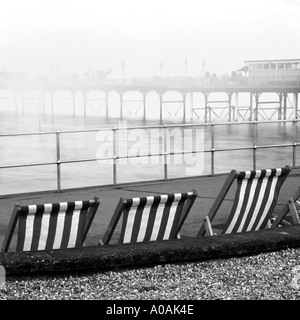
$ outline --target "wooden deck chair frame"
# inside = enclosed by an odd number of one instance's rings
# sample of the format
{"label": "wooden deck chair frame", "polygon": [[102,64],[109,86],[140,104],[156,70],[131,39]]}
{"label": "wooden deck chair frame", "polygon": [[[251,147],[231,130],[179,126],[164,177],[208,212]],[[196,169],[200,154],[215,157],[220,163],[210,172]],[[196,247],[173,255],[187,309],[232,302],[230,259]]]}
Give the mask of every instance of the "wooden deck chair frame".
{"label": "wooden deck chair frame", "polygon": [[[143,214],[143,206],[146,206],[147,201],[160,201],[159,198],[162,199],[168,196],[168,206],[176,201],[179,196],[181,197],[178,201],[178,205],[176,209],[176,213],[175,216],[178,216],[180,220],[175,222],[175,228],[173,224],[168,240],[169,239],[177,239],[180,230],[194,202],[197,197],[197,193],[194,189],[190,192],[186,193],[178,193],[162,195],[148,196],[149,197],[128,198],[126,199],[121,197],[112,217],[105,234],[103,238],[99,242],[100,245],[105,245],[109,243],[113,234],[122,215],[124,219],[124,214],[125,210],[130,210],[131,206],[133,207],[135,201],[139,201],[141,205],[138,210],[138,204],[137,207],[137,211],[140,210],[140,222],[142,225],[141,219],[142,219],[141,215]],[[127,243],[153,241],[160,240],[164,240],[159,238],[158,239],[150,240],[148,236],[151,231],[147,230],[148,234],[143,237],[142,239],[135,235],[129,241],[124,241],[122,233],[119,239],[119,243]],[[158,204],[150,203],[151,209],[149,209],[149,218],[154,211],[153,207]],[[163,200],[157,205],[164,204]],[[124,228],[124,220],[123,224],[122,228]]]}
{"label": "wooden deck chair frame", "polygon": [[282,225],[290,225],[292,224],[288,222],[284,220],[284,219],[289,212],[291,213],[293,223],[296,224],[300,224],[300,220],[298,211],[296,207],[296,203],[299,201],[300,195],[300,186],[293,196],[288,199],[286,204],[282,211],[275,217],[273,223],[272,221],[271,228],[279,227],[277,226]]}
{"label": "wooden deck chair frame", "polygon": [[[234,181],[238,179],[242,173],[235,170],[232,170],[228,176],[220,192],[212,206],[208,214],[204,219],[204,221],[197,235],[198,239],[206,234],[211,235],[215,235],[212,229],[211,222],[214,218],[224,199],[231,187]],[[281,179],[276,190],[277,194],[274,195],[275,200],[273,203],[272,207],[270,207],[267,215],[268,217],[276,204],[279,192],[281,187],[288,175],[291,170],[291,166],[286,166],[283,168],[278,168],[282,170],[283,174],[280,178]],[[251,171],[246,171],[250,174],[253,174],[258,171],[264,171],[262,170],[253,170]],[[281,219],[279,218],[273,226],[274,228],[279,220],[282,221],[283,217]],[[234,201],[237,201],[237,193],[236,193]],[[279,170],[277,169],[267,169],[270,170]],[[227,227],[229,223],[227,220]],[[226,230],[222,231],[224,234]]]}
{"label": "wooden deck chair frame", "polygon": [[[56,221],[54,224],[50,222],[51,218],[58,220],[58,215],[61,211],[61,206],[66,207],[66,217],[72,213],[72,207],[75,212],[76,208],[82,206],[81,212],[84,212],[85,219],[78,222],[77,230],[75,234],[76,240],[72,247],[82,247],[100,203],[98,197],[95,196],[93,200],[89,200],[68,202],[50,203],[46,204],[21,206],[17,203],[14,207],[2,246],[1,251],[6,252],[9,250],[10,244],[18,222],[19,222],[18,230],[16,251],[27,251],[50,250],[56,249],[52,247],[54,239],[56,235]],[[26,239],[26,222],[25,223],[26,218],[30,212],[31,208],[37,212],[30,213],[35,217],[33,218],[31,240]],[[68,230],[64,223],[64,228],[61,234],[61,245],[63,246],[57,249],[68,248],[68,239],[65,242],[64,234],[69,237],[72,230],[70,226],[68,226]],[[42,217],[46,215],[46,211],[49,215],[48,227],[44,227],[48,230],[44,232],[44,243],[41,244]],[[38,226],[38,228],[34,230],[34,226]],[[25,240],[27,244],[25,249]],[[49,248],[50,241],[52,243]],[[49,213],[48,210],[52,210]],[[40,232],[34,232],[38,230]],[[42,245],[43,249],[40,248]]]}

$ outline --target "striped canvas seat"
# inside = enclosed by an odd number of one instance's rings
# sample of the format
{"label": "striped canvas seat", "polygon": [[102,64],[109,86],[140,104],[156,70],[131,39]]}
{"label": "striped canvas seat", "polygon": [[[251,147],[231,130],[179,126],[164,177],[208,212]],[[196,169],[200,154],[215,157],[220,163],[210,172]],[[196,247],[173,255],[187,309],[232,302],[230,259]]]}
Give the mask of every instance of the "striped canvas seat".
{"label": "striped canvas seat", "polygon": [[197,237],[203,236],[206,233],[213,235],[211,223],[215,216],[234,180],[237,181],[236,193],[229,216],[224,228],[221,233],[228,234],[263,229],[267,227],[278,199],[279,194],[281,187],[291,170],[289,166],[282,168],[259,170],[247,171],[239,172],[232,170],[224,184],[208,215],[204,220],[204,223],[201,227]]}
{"label": "striped canvas seat", "polygon": [[154,241],[177,239],[179,237],[179,232],[197,196],[196,190],[185,193],[180,193],[164,195],[159,195],[135,198],[125,199],[121,198],[117,206],[103,239],[99,243],[108,245],[120,219],[122,215],[123,218],[120,230],[119,243],[128,243]]}
{"label": "striped canvas seat", "polygon": [[17,222],[18,222],[18,229],[16,251],[35,251],[42,250],[63,249],[82,246],[99,205],[98,198],[95,197],[93,200],[53,203],[43,204],[39,205],[15,206],[5,237],[2,247],[2,251],[8,251]]}

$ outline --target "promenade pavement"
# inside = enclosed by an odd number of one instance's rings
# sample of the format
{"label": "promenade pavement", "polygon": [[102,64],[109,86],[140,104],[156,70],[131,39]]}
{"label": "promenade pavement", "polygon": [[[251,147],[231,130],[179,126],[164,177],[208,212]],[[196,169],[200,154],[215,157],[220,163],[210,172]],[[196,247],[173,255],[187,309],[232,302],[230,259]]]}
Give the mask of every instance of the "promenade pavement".
{"label": "promenade pavement", "polygon": [[[228,174],[221,174],[219,175],[211,176],[191,177],[179,179],[138,183],[126,184],[115,186],[102,186],[68,190],[64,190],[59,193],[52,191],[12,195],[0,196],[0,243],[2,243],[14,205],[18,202],[20,205],[37,204],[65,201],[84,200],[89,200],[96,196],[99,197],[100,205],[89,232],[85,244],[87,246],[93,246],[98,244],[99,240],[103,237],[115,208],[121,196],[122,197],[135,197],[180,192],[186,192],[195,189],[199,194],[182,228],[181,233],[182,238],[187,237],[195,237],[203,222],[203,219],[208,212],[221,189]],[[276,208],[275,213],[281,209],[286,203],[288,198],[294,194],[300,185],[300,169],[293,169],[282,187]],[[235,190],[235,183],[228,193],[219,211],[214,220],[215,227],[225,222],[232,204]]]}

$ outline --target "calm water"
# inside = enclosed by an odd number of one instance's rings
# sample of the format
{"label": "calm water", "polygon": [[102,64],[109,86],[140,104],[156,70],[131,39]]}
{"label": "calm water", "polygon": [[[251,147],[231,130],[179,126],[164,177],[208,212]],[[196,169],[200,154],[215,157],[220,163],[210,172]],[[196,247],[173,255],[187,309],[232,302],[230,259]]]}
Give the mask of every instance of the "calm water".
{"label": "calm water", "polygon": [[[83,106],[82,97],[78,94],[76,98],[75,115],[73,108],[73,100],[65,93],[57,96],[54,105],[54,117],[49,100],[42,106],[37,95],[27,96],[22,108],[19,100],[16,107],[8,92],[0,94],[0,149],[1,153],[0,166],[49,162],[55,162],[57,158],[56,134],[16,136],[4,136],[13,133],[51,132],[60,131],[60,160],[73,163],[61,163],[61,189],[100,185],[112,184],[114,180],[112,160],[76,162],[78,160],[96,159],[113,156],[112,132],[109,128],[122,126],[124,130],[118,131],[115,155],[130,157],[117,161],[116,176],[117,183],[162,179],[166,173],[168,178],[184,177],[195,175],[204,175],[212,173],[211,152],[200,152],[211,148],[211,127],[199,127],[189,128],[171,127],[164,133],[163,128],[149,129],[124,129],[127,127],[159,125],[159,106],[156,94],[147,96],[147,106],[146,121],[143,120],[143,110],[139,95],[128,96],[123,105],[123,122],[119,121],[120,105],[118,94],[109,95],[109,117],[106,117],[104,98],[98,93],[90,96],[87,102],[86,117],[83,116]],[[10,168],[0,169],[0,195],[33,191],[52,190],[57,189],[57,166],[53,164],[39,166],[30,166],[23,168]],[[253,125],[245,125],[240,118],[239,124],[233,126],[223,125],[215,125],[214,149],[253,147]],[[216,151],[214,159],[214,173],[228,172],[232,169],[243,170],[253,169],[252,149],[241,151]],[[293,143],[293,128],[291,123],[258,124],[257,139],[257,146],[268,145]],[[257,168],[261,168],[283,166],[287,164],[292,165],[293,152],[292,147],[279,148],[271,147],[257,150]],[[182,104],[174,104],[163,107],[163,124],[181,124],[183,119]],[[180,154],[167,157],[167,174],[164,170],[164,156],[140,157],[135,159],[130,156],[164,153],[163,142],[167,142],[169,152],[179,152],[183,150],[190,153],[184,155]],[[226,110],[219,111],[216,107],[212,120],[218,122],[227,120]],[[204,122],[200,111],[191,121],[188,102],[187,107],[187,119],[189,123],[200,124]],[[63,131],[93,129],[95,131],[75,133]],[[199,97],[194,96],[194,104],[200,104]],[[263,110],[271,116],[274,110]],[[296,164],[299,164],[299,156],[296,152]],[[191,152],[198,150],[197,154]],[[175,101],[177,96],[173,94]],[[241,105],[244,99],[240,99]]]}

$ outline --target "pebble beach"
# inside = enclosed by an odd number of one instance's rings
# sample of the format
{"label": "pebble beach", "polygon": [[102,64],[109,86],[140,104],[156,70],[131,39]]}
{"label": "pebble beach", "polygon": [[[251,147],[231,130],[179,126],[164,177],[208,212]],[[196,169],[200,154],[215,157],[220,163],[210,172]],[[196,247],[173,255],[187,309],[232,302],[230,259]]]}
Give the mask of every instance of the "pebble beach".
{"label": "pebble beach", "polygon": [[288,249],[251,256],[238,257],[180,264],[168,264],[142,268],[128,269],[121,269],[95,273],[84,273],[78,274],[17,277],[7,277],[5,285],[0,291],[0,300],[300,300],[300,248]]}

